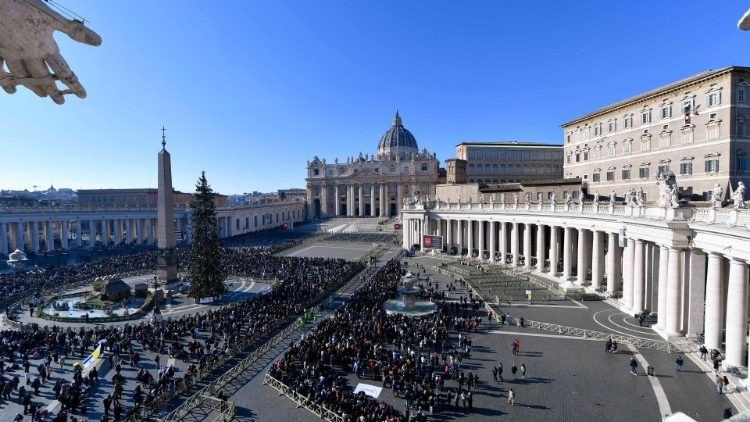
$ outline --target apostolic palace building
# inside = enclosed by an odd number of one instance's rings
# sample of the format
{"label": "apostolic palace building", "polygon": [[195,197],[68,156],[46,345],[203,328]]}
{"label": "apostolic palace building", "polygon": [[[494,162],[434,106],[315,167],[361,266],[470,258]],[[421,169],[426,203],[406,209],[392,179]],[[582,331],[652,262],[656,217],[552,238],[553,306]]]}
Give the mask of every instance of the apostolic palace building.
{"label": "apostolic palace building", "polygon": [[446,251],[527,271],[534,276],[557,282],[562,288],[591,291],[616,299],[615,303],[626,313],[657,312],[656,330],[665,338],[676,339],[683,337],[696,341],[704,333],[706,348],[724,350],[727,367],[746,367],[748,355],[748,264],[750,260],[750,211],[744,207],[745,188],[749,181],[750,139],[744,125],[750,114],[747,95],[750,78],[749,68],[730,67],[718,70],[705,72],[601,109],[563,125],[565,180],[579,180],[583,194],[560,196],[466,188],[461,196],[441,195],[452,190],[439,187],[435,198],[418,198],[403,206],[403,247],[425,250],[424,235],[443,236]]}
{"label": "apostolic palace building", "polygon": [[381,138],[375,154],[347,158],[346,163],[340,163],[337,158],[332,164],[315,157],[307,163],[307,198],[308,216],[313,217],[356,216],[399,216],[404,198],[416,196],[434,195],[436,185],[439,181],[439,163],[435,154],[424,149],[420,152],[415,137],[403,125],[400,115],[397,110],[391,126]]}

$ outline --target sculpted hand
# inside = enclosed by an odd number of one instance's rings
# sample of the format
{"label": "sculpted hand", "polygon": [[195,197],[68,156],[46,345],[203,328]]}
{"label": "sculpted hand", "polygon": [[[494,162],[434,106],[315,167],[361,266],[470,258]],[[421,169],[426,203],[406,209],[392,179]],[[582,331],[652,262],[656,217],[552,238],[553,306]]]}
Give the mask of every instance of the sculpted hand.
{"label": "sculpted hand", "polygon": [[[64,103],[64,94],[74,94],[80,98],[85,98],[87,93],[60,53],[59,48],[53,37],[53,31],[60,31],[66,34],[72,39],[85,44],[96,46],[101,44],[101,37],[90,29],[85,27],[81,21],[67,19],[47,6],[43,0],[0,0],[0,86],[9,94],[16,93],[16,85],[23,85],[41,97],[51,97],[56,104]],[[61,81],[67,88],[61,91],[55,81]]]}

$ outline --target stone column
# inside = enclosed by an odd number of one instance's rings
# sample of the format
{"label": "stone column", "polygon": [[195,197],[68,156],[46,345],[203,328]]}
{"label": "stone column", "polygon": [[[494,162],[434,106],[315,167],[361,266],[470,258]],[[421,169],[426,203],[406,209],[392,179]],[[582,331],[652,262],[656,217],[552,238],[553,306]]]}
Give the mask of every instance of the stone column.
{"label": "stone column", "polygon": [[471,258],[473,255],[473,247],[474,243],[473,234],[473,221],[471,220],[467,220],[467,256]]}
{"label": "stone column", "polygon": [[734,258],[730,259],[728,292],[726,316],[726,351],[725,353],[727,366],[744,366],[744,361],[746,357],[745,353],[747,342],[747,325],[748,287],[747,270],[745,262]]}
{"label": "stone column", "polygon": [[114,241],[115,245],[119,245],[122,241],[122,236],[123,232],[120,226],[120,219],[114,219],[113,221]]}
{"label": "stone column", "polygon": [[451,219],[446,219],[446,244],[448,248],[448,252],[450,255],[452,244],[452,230]]}
{"label": "stone column", "polygon": [[360,184],[359,186],[358,184],[358,216],[363,217],[365,216],[365,208],[364,185]]}
{"label": "stone column", "polygon": [[397,215],[401,213],[403,202],[403,186],[400,182],[396,184],[397,189],[396,208],[396,213]]}
{"label": "stone column", "polygon": [[705,297],[706,265],[706,257],[702,250],[696,249],[691,249],[690,256],[689,267],[686,272],[689,277],[688,304],[687,333],[687,337],[694,337],[701,333],[704,333],[704,306],[706,301]]}
{"label": "stone column", "polygon": [[659,263],[658,286],[658,311],[657,328],[665,331],[666,327],[667,297],[668,274],[669,266],[669,248],[666,246],[660,245],[659,250]]}
{"label": "stone column", "polygon": [[[665,331],[668,336],[681,336],[681,313],[682,307],[680,281],[682,275],[681,266],[681,250],[669,248],[667,284],[666,323]],[[746,335],[743,329],[742,336],[742,341],[744,344]],[[727,326],[729,326],[729,321],[730,315],[728,313]],[[745,321],[746,315],[741,315],[742,320]],[[727,338],[729,338],[729,329],[727,329]],[[747,301],[746,296],[743,300]]]}
{"label": "stone column", "polygon": [[9,253],[8,232],[7,228],[7,224],[3,222],[0,222],[0,255],[2,255],[0,259],[5,260],[7,259]]}
{"label": "stone column", "polygon": [[705,312],[705,330],[704,341],[706,348],[721,350],[722,339],[724,286],[722,274],[723,264],[721,255],[712,252],[708,254],[708,265],[706,287]]}
{"label": "stone column", "polygon": [[329,215],[328,204],[328,191],[327,186],[323,184],[324,185],[321,185],[320,195],[321,211],[321,219],[322,217],[326,217]]}
{"label": "stone column", "polygon": [[76,245],[78,248],[82,247],[82,224],[80,220],[76,220]]}
{"label": "stone column", "polygon": [[496,229],[494,221],[488,221],[489,235],[489,246],[490,262],[495,262],[496,250]]}
{"label": "stone column", "polygon": [[562,243],[563,255],[563,273],[562,275],[563,279],[567,281],[571,278],[572,274],[572,232],[573,229],[570,227],[564,227],[564,238]]}
{"label": "stone column", "polygon": [[587,230],[578,228],[577,251],[577,282],[582,285],[586,283],[586,278],[588,270],[588,247]]}
{"label": "stone column", "polygon": [[485,238],[484,221],[480,220],[477,222],[478,226],[478,252],[480,260],[484,260]]}
{"label": "stone column", "polygon": [[[142,225],[143,221],[140,218],[135,220],[135,231],[136,241],[139,246],[143,243],[143,238]],[[185,227],[185,228],[187,232],[187,227]]]}
{"label": "stone column", "polygon": [[102,219],[101,222],[101,228],[100,235],[102,243],[102,244],[106,246],[110,242],[111,238],[110,227],[110,220],[108,219]]}
{"label": "stone column", "polygon": [[512,264],[515,268],[519,263],[519,225],[517,222],[513,222],[512,225],[511,240],[511,244]]}
{"label": "stone column", "polygon": [[147,241],[149,245],[153,245],[154,243],[153,228],[153,220],[149,217],[146,221],[146,231]]}
{"label": "stone column", "polygon": [[24,226],[23,222],[16,222],[16,227],[15,231],[16,239],[16,249],[23,251],[25,250],[24,233]]}
{"label": "stone column", "polygon": [[617,288],[617,261],[618,247],[617,234],[610,232],[608,235],[607,269],[607,292],[611,294],[615,292]]}
{"label": "stone column", "polygon": [[346,189],[347,193],[346,204],[347,208],[346,212],[347,211],[346,215],[349,216],[353,216],[354,212],[353,207],[353,195],[354,197],[353,189],[353,185],[347,185]]}
{"label": "stone column", "polygon": [[523,251],[525,259],[524,263],[524,267],[528,269],[532,269],[532,231],[532,227],[530,223],[524,223],[524,232]]}
{"label": "stone column", "polygon": [[592,232],[592,258],[591,263],[592,272],[591,289],[596,290],[601,286],[603,277],[604,265],[603,257],[604,259],[602,240],[602,232],[594,230]]}
{"label": "stone column", "polygon": [[124,243],[128,244],[131,240],[131,229],[130,224],[131,220],[128,218],[122,219],[124,238]]}
{"label": "stone column", "polygon": [[46,252],[50,252],[54,251],[54,226],[52,220],[47,220],[45,227],[45,232]]}
{"label": "stone column", "polygon": [[559,274],[557,269],[559,260],[558,250],[558,227],[554,226],[550,226],[550,243],[549,247],[550,267],[550,274],[553,276],[558,276]]}
{"label": "stone column", "polygon": [[627,309],[632,309],[633,305],[633,261],[635,253],[635,243],[634,239],[628,238],[626,240],[627,244],[623,253],[622,271],[623,277],[623,289],[622,287],[623,296],[622,301]]}
{"label": "stone column", "polygon": [[500,241],[501,257],[500,261],[504,266],[506,263],[506,259],[509,253],[508,236],[507,227],[508,229],[508,222],[499,222],[500,228],[499,237],[500,235]]}
{"label": "stone column", "polygon": [[460,256],[462,255],[463,245],[464,245],[463,240],[463,221],[459,219],[460,220],[456,220],[456,231],[457,255]]}
{"label": "stone column", "polygon": [[645,287],[644,248],[644,241],[640,239],[636,239],[635,241],[633,267],[633,304],[632,309],[634,313],[640,313],[644,311]]}
{"label": "stone column", "polygon": [[425,249],[424,236],[430,233],[430,229],[429,224],[429,219],[425,217],[425,218],[421,219],[417,221],[418,227],[418,233],[420,246],[420,250],[424,251]]}
{"label": "stone column", "polygon": [[379,199],[380,217],[386,217],[387,212],[386,209],[386,205],[387,201],[386,200],[387,184],[383,183],[384,184],[380,184],[379,191]]}
{"label": "stone column", "polygon": [[439,219],[435,219],[436,225],[436,235],[439,236],[444,236],[443,231],[443,220]]}
{"label": "stone column", "polygon": [[39,230],[39,226],[37,221],[32,221],[31,224],[31,238],[32,250],[35,252],[39,252],[40,235]]}
{"label": "stone column", "polygon": [[536,256],[537,262],[536,269],[540,272],[544,272],[545,256],[545,226],[541,224],[537,224],[536,243]]}
{"label": "stone column", "polygon": [[340,185],[335,183],[334,192],[333,202],[334,206],[334,212],[335,216],[339,217],[341,215],[340,208]]}
{"label": "stone column", "polygon": [[373,183],[370,187],[370,216],[375,218],[376,214],[376,201],[375,190],[375,186]]}
{"label": "stone column", "polygon": [[68,250],[69,248],[69,220],[65,219],[61,221],[61,246],[63,250]]}

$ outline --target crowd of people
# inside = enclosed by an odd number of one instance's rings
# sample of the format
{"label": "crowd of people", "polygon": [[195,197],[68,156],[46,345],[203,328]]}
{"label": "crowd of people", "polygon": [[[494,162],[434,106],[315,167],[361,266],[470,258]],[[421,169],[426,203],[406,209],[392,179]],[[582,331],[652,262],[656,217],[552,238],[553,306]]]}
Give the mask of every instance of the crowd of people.
{"label": "crowd of people", "polygon": [[330,235],[325,240],[332,241],[352,242],[367,243],[388,243],[396,240],[394,234],[384,233],[376,233],[341,232]]}
{"label": "crowd of people", "polygon": [[[336,259],[273,256],[283,247],[279,245],[271,248],[223,248],[222,262],[227,274],[278,279],[269,293],[202,313],[184,315],[180,318],[118,326],[95,325],[72,329],[54,325],[41,327],[33,325],[22,331],[0,330],[0,385],[1,399],[12,400],[14,395],[34,421],[42,417],[42,406],[28,390],[49,380],[52,362],[62,367],[66,357],[69,363],[65,370],[74,369],[72,380],[62,376],[55,381],[55,393],[62,406],[62,421],[70,413],[85,417],[88,392],[99,376],[84,375],[80,365],[70,366],[73,360],[81,361],[101,343],[113,370],[111,394],[102,402],[105,412],[104,420],[121,420],[158,397],[184,384],[190,384],[201,371],[226,354],[233,353],[242,340],[261,337],[289,318],[302,314],[310,304],[310,300],[348,280],[365,267],[362,263]],[[114,257],[107,257],[83,264],[0,276],[0,294],[18,295],[29,289],[43,290],[102,275],[136,270],[156,263],[156,250],[147,250]],[[21,368],[31,366],[31,362],[40,362],[38,376],[33,380],[26,370],[26,378],[21,378]],[[122,369],[129,365],[139,374],[124,388],[126,380]],[[167,364],[163,354],[180,361],[186,370],[179,372]],[[152,355],[159,373],[147,372],[142,362]],[[177,249],[180,265],[186,265],[188,249]],[[133,393],[132,402],[121,399],[126,388]],[[135,381],[139,386],[132,390]]]}
{"label": "crowd of people", "polygon": [[[478,376],[463,370],[461,364],[471,355],[470,333],[477,330],[482,318],[472,316],[469,307],[470,300],[449,303],[439,300],[437,313],[418,319],[396,314],[388,314],[381,308],[384,301],[395,296],[397,284],[405,271],[396,258],[383,266],[378,273],[353,295],[351,299],[289,349],[271,368],[270,375],[279,380],[296,392],[343,416],[345,421],[392,421],[425,420],[427,413],[446,406],[463,406],[464,411],[471,411],[474,391],[478,384]],[[391,389],[393,395],[403,400],[405,408],[401,411],[383,402],[373,399],[360,392],[355,394],[344,377],[347,372],[382,383],[384,389]],[[445,387],[446,380],[454,380],[458,387],[455,391]]]}

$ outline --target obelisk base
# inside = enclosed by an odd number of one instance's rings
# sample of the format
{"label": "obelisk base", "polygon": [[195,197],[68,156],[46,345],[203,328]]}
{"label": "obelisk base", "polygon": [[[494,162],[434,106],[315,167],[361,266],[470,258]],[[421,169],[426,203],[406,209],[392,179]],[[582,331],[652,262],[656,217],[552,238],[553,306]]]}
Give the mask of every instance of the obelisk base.
{"label": "obelisk base", "polygon": [[157,261],[157,276],[159,281],[166,284],[178,281],[177,270],[177,258],[173,251],[161,249],[159,253]]}

